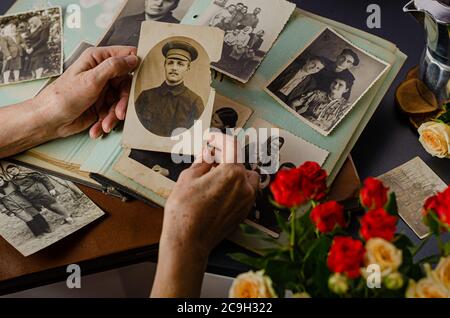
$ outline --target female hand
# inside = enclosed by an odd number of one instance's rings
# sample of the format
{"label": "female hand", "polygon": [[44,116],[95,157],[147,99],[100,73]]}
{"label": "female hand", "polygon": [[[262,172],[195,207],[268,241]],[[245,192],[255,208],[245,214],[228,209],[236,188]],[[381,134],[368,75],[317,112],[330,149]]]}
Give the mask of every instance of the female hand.
{"label": "female hand", "polygon": [[78,133],[90,127],[90,136],[95,139],[112,130],[120,121],[125,119],[131,82],[131,72],[138,66],[138,60],[136,53],[136,48],[115,46],[117,47],[104,47],[87,49],[75,63],[60,77],[40,93],[33,101],[39,111],[42,120],[48,121],[48,129],[55,134],[54,138],[65,137]]}

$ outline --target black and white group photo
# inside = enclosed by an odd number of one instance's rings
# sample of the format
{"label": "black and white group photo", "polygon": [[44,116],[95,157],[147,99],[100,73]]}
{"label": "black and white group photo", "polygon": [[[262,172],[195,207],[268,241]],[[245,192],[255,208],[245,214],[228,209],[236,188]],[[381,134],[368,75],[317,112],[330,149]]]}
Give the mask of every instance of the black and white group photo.
{"label": "black and white group photo", "polygon": [[145,21],[155,21],[169,23],[179,24],[181,20],[194,2],[194,0],[128,0],[116,20],[98,46],[124,45],[129,46],[138,46],[141,29],[141,23]]}
{"label": "black and white group photo", "polygon": [[199,19],[198,24],[219,28],[225,32],[223,52],[221,60],[217,63],[212,63],[213,67],[227,75],[244,83],[249,80],[263,60],[284,26],[292,12],[291,7],[286,1],[248,0],[231,0],[229,1],[214,1],[207,10]]}
{"label": "black and white group photo", "polygon": [[0,17],[0,66],[1,72],[0,81],[0,85],[4,85],[33,80],[58,76],[62,73],[63,57],[62,22],[62,17],[61,8],[57,7],[44,10],[16,14],[9,16]]}
{"label": "black and white group photo", "polygon": [[105,214],[73,184],[67,181],[13,164],[2,160],[0,164],[0,235],[5,239],[25,256],[29,256],[69,235]]}
{"label": "black and white group photo", "polygon": [[388,69],[389,65],[377,58],[370,55],[352,44],[331,29],[327,28],[303,51],[285,66],[267,86],[266,91],[285,107],[322,134],[329,135],[334,129],[346,116],[360,99],[370,88]]}

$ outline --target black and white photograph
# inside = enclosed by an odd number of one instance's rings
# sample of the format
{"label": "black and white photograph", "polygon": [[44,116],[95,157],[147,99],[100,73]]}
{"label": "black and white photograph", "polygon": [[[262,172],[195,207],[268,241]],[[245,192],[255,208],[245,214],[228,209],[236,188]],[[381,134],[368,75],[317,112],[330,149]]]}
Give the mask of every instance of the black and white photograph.
{"label": "black and white photograph", "polygon": [[59,76],[63,70],[63,43],[62,12],[60,7],[55,7],[44,10],[33,11],[0,17],[0,67],[1,71],[0,82],[0,86],[41,79]]}
{"label": "black and white photograph", "polygon": [[370,88],[389,69],[390,65],[360,49],[330,28],[325,28],[312,42],[309,46],[293,58],[268,84],[266,91],[282,105],[310,126],[325,136],[329,135],[346,116]]}
{"label": "black and white photograph", "polygon": [[[319,165],[323,166],[329,156],[329,152],[292,134],[285,130],[279,128],[264,120],[256,118],[251,127],[259,131],[263,130],[269,132],[266,134],[259,133],[257,140],[246,140],[244,149],[246,169],[257,172],[260,176],[260,191],[262,195],[258,196],[253,211],[249,216],[247,222],[249,225],[254,226],[266,232],[270,235],[275,236],[274,233],[280,233],[273,210],[273,205],[270,201],[270,192],[269,185],[274,179],[278,171],[297,167],[307,161],[317,162]],[[263,230],[268,228],[270,232]],[[278,132],[272,128],[277,128]]]}
{"label": "black and white photograph", "polygon": [[225,32],[223,53],[220,62],[212,64],[213,68],[232,78],[244,83],[248,82],[259,66],[284,28],[296,5],[284,0],[229,0],[227,1],[216,1],[212,2],[208,9],[197,19],[197,24],[207,26],[219,28]]}
{"label": "black and white photograph", "polygon": [[5,161],[0,161],[0,235],[22,254],[27,257],[57,242],[103,216],[104,212],[100,209],[72,183],[52,176],[48,175]]}
{"label": "black and white photograph", "polygon": [[141,28],[141,23],[145,21],[155,21],[169,23],[179,24],[187,12],[194,2],[194,0],[128,0],[115,21],[103,39],[100,41],[99,46],[104,46],[121,45],[138,47]]}
{"label": "black and white photograph", "polygon": [[[215,92],[211,87],[211,77],[210,62],[219,60],[222,47],[223,32],[217,29],[204,27],[172,24],[151,21],[142,23],[145,36],[141,36],[138,55],[142,59],[142,63],[134,75],[123,139],[124,148],[172,153],[173,145],[177,144],[177,137],[182,138],[186,137],[195,142],[190,134],[199,130],[203,132],[209,129],[212,116]],[[192,149],[183,154],[192,156],[196,150]]]}

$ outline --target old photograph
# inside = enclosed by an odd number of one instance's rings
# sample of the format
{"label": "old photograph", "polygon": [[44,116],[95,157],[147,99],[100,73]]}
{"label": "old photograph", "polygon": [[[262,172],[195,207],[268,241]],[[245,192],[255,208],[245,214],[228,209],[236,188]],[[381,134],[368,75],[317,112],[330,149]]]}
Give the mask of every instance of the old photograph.
{"label": "old photograph", "polygon": [[[133,79],[133,85],[131,91],[127,118],[124,131],[123,144],[125,148],[164,152],[170,153],[177,142],[176,135],[181,138],[199,130],[204,133],[209,127],[212,116],[214,96],[214,90],[210,87],[211,81],[210,60],[219,60],[222,44],[223,32],[217,29],[194,26],[188,26],[154,22],[144,22],[143,26],[146,36],[141,37],[138,54],[143,60]],[[188,155],[194,155],[192,148],[191,153],[182,153]]]}
{"label": "old photograph", "polygon": [[391,67],[387,63],[369,54],[355,46],[330,28],[326,28],[314,39],[310,45],[293,58],[268,84],[266,91],[282,105],[299,118],[323,135],[329,135],[334,129],[346,116],[371,87]]}
{"label": "old photograph", "polygon": [[220,94],[216,94],[214,105],[213,114],[211,124],[211,128],[217,129],[225,134],[231,131],[229,130],[234,128],[236,133],[238,128],[243,128],[253,113],[252,109],[228,98]]}
{"label": "old photograph", "polygon": [[63,65],[63,61],[62,12],[60,7],[55,7],[44,10],[33,11],[0,17],[0,66],[1,72],[0,81],[0,85],[5,85],[34,80],[58,76],[62,73]]}
{"label": "old photograph", "polygon": [[[317,162],[322,167],[328,157],[329,152],[314,145],[282,129],[278,129],[279,134],[271,134],[267,136],[261,134],[258,139],[253,141],[247,140],[244,150],[246,164],[245,165],[248,170],[257,172],[260,176],[260,190],[263,195],[258,196],[253,212],[250,215],[248,225],[253,225],[272,230],[267,234],[280,233],[273,210],[273,204],[269,201],[270,193],[269,185],[274,179],[278,171],[297,167],[307,161]],[[258,129],[269,129],[277,127],[261,119],[257,119],[253,122],[252,127]]]}
{"label": "old photograph", "polygon": [[185,15],[195,0],[128,0],[121,12],[105,36],[99,44],[99,46],[104,46],[121,45],[138,47],[142,21],[154,21],[178,24]]}
{"label": "old photograph", "polygon": [[229,0],[227,1],[216,1],[212,2],[208,9],[197,19],[197,24],[207,26],[220,28],[225,32],[223,53],[220,62],[211,64],[216,70],[244,83],[248,82],[261,63],[284,28],[295,8],[295,4],[289,2],[284,0]]}
{"label": "old photograph", "polygon": [[421,159],[417,157],[401,166],[394,169],[378,177],[391,191],[396,193],[398,207],[400,216],[415,233],[420,239],[424,239],[429,233],[429,229],[423,222],[422,210],[423,204],[427,198],[433,196],[447,188],[446,183]]}
{"label": "old photograph", "polygon": [[57,242],[104,215],[102,211],[72,183],[55,177],[22,167],[6,161],[0,161],[0,235],[22,254],[27,257]]}
{"label": "old photograph", "polygon": [[[156,192],[163,193],[169,193],[173,185],[172,182],[177,182],[181,172],[190,167],[191,164],[187,164],[183,163],[179,164],[174,162],[172,158],[172,154],[168,153],[131,149],[124,154],[121,162],[114,168],[121,173],[133,179],[142,185]],[[243,128],[253,113],[252,109],[220,94],[216,94],[214,105],[214,114],[211,123],[211,128],[218,129],[226,133],[228,129],[233,129]],[[183,158],[185,162],[194,162],[194,157],[189,155]],[[167,189],[163,191],[161,185],[167,184]],[[132,170],[133,175],[129,175]],[[136,172],[138,176],[134,175]]]}

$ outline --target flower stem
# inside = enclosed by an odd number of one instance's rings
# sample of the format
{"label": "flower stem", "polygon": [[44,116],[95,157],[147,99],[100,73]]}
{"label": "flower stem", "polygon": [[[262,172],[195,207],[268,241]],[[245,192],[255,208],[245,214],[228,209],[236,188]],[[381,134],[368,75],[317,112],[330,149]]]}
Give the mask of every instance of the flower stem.
{"label": "flower stem", "polygon": [[296,216],[295,209],[291,209],[291,223],[290,244],[290,257],[293,262],[295,261],[294,258],[295,239],[295,222]]}

